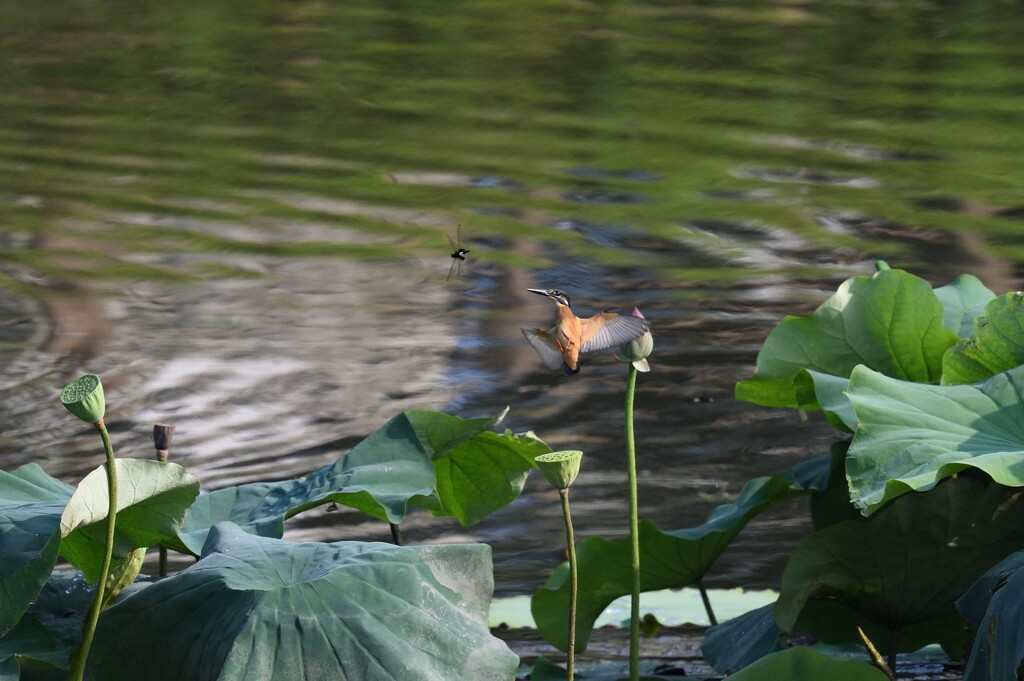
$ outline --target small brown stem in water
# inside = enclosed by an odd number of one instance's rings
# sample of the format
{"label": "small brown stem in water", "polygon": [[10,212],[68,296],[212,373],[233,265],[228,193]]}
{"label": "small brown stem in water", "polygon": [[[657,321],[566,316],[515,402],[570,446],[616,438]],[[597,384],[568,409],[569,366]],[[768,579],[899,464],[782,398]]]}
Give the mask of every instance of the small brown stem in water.
{"label": "small brown stem in water", "polygon": [[[156,423],[153,428],[153,438],[156,451],[156,460],[165,463],[169,460],[169,448],[174,434],[175,426],[172,424]],[[160,577],[165,577],[168,572],[168,561],[167,548],[161,545],[158,549],[159,557],[159,562],[158,573]]]}

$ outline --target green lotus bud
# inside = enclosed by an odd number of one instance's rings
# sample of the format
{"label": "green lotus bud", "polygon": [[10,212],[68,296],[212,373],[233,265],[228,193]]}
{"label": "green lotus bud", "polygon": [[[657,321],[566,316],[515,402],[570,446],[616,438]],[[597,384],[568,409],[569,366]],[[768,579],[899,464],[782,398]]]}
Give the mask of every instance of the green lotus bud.
{"label": "green lotus bud", "polygon": [[107,578],[103,602],[103,609],[111,604],[125,587],[133,583],[141,571],[146,555],[146,547],[141,547],[130,552],[124,558],[114,559]]}
{"label": "green lotus bud", "polygon": [[[619,354],[616,354],[616,358],[627,363],[631,362],[638,371],[645,372],[650,371],[650,367],[646,359],[651,353],[654,347],[653,336],[649,330],[640,336],[619,346]],[[635,306],[632,312],[632,316],[644,319],[643,315]]]}
{"label": "green lotus bud", "polygon": [[93,374],[87,374],[67,385],[63,390],[60,396],[61,402],[71,413],[90,424],[96,424],[103,419],[105,411],[105,404],[103,388],[99,377]]}
{"label": "green lotus bud", "polygon": [[569,488],[575,480],[579,472],[583,452],[576,450],[565,450],[537,456],[534,460],[538,467],[552,486],[560,490]]}

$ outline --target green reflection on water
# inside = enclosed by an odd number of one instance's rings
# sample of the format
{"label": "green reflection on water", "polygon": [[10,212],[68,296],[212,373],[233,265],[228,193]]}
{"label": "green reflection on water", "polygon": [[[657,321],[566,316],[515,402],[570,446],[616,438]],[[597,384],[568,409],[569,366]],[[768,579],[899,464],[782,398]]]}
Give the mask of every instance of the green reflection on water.
{"label": "green reflection on water", "polygon": [[[562,256],[614,266],[640,262],[649,276],[673,280],[724,279],[827,265],[828,257],[807,261],[800,253],[844,249],[844,260],[890,257],[908,268],[926,268],[929,255],[920,244],[937,239],[916,229],[980,233],[1005,259],[1024,260],[1024,248],[1018,246],[1024,191],[1019,179],[1024,101],[1022,19],[1015,3],[993,1],[948,7],[918,3],[577,3],[473,1],[454,2],[40,3],[16,0],[0,6],[0,215],[3,231],[34,234],[52,228],[96,240],[110,259],[143,252],[251,253],[292,258],[315,254],[347,258],[405,258],[432,248],[455,223],[467,224],[474,235],[544,240]],[[707,219],[780,228],[806,243],[760,264],[731,257],[744,249],[756,256],[751,240],[731,241],[713,268],[663,246],[701,251],[680,226]],[[73,277],[173,276],[160,267],[132,264],[61,268],[60,249],[9,253],[3,258]],[[272,236],[277,221],[312,222],[390,238],[378,243]],[[552,229],[557,220],[648,234],[661,240],[655,246],[602,241],[579,229]],[[846,213],[878,217],[889,224],[884,230],[826,229],[820,216]],[[474,257],[497,264],[542,265],[543,257],[477,248]],[[194,220],[192,227],[140,225],[122,219],[127,212]],[[243,222],[271,236],[245,238],[211,232],[218,222]],[[199,263],[174,275],[205,278],[239,274],[230,266]],[[310,197],[338,199],[353,205],[318,206]],[[17,203],[26,197],[42,199],[39,209]]]}

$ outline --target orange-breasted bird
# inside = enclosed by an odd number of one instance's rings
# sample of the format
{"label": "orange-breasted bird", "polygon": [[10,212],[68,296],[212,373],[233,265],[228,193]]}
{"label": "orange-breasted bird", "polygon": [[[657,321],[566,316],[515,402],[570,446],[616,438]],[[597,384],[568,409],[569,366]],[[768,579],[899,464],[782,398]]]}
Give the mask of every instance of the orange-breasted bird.
{"label": "orange-breasted bird", "polygon": [[577,317],[571,309],[569,296],[557,289],[526,289],[530,292],[549,297],[556,305],[556,316],[554,326],[547,330],[539,329],[521,329],[523,335],[540,356],[545,366],[551,369],[563,368],[566,374],[577,374],[580,368],[579,354],[611,347],[630,341],[640,336],[650,329],[650,322],[641,318],[602,312],[588,318]]}

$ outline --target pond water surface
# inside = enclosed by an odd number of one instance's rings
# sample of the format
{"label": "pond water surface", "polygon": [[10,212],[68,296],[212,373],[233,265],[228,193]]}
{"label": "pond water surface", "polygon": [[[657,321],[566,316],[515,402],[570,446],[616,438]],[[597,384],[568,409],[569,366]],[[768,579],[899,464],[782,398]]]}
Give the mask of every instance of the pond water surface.
{"label": "pond water surface", "polygon": [[[624,535],[626,510],[621,417],[625,369],[608,355],[589,356],[575,378],[545,369],[518,329],[550,322],[553,306],[525,288],[562,288],[580,314],[638,305],[654,325],[653,371],[638,380],[637,422],[642,515],[671,530],[699,524],[716,505],[732,500],[745,481],[825,453],[836,435],[822,419],[733,401],[734,382],[750,376],[761,341],[784,314],[807,314],[849,276],[870,273],[878,257],[942,285],[963,271],[976,274],[997,293],[1021,287],[1024,225],[1024,21],[1019,3],[843,2],[395,2],[8,2],[0,5],[0,461],[5,471],[32,460],[72,484],[101,462],[94,438],[58,406],[59,389],[86,370],[103,376],[113,437],[121,456],[150,456],[153,421],[178,425],[172,456],[201,479],[205,488],[300,475],[333,460],[402,409],[421,408],[477,417],[511,409],[503,426],[534,431],[554,448],[580,448],[587,456],[572,501],[578,537]],[[402,527],[408,541],[485,541],[493,547],[498,593],[531,593],[562,558],[563,538],[557,496],[535,475],[520,500],[472,528],[415,511]],[[808,528],[804,502],[794,502],[753,521],[708,577],[709,586],[776,587],[788,553]],[[289,539],[389,539],[389,529],[354,512],[323,510],[288,521]],[[447,281],[451,235],[462,224],[469,251],[463,277]]]}

